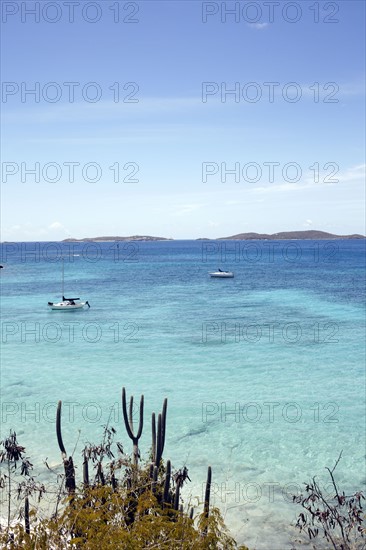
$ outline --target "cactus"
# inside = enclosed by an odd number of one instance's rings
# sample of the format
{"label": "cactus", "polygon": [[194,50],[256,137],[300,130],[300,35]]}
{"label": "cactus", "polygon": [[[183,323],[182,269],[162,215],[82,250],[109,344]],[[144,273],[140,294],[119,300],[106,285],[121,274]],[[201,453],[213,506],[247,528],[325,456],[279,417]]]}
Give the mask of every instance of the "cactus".
{"label": "cactus", "polygon": [[[208,469],[205,494],[204,507],[204,516],[207,521],[209,515],[210,495],[211,488],[212,470],[210,465]],[[206,526],[204,529],[202,534],[207,535],[207,524],[206,522]]]}
{"label": "cactus", "polygon": [[158,468],[155,466],[154,465],[152,480],[152,492],[154,493],[156,492],[156,488],[158,477]]}
{"label": "cactus", "polygon": [[176,485],[174,501],[174,510],[178,511],[179,507],[180,488],[180,484],[178,482]]}
{"label": "cactus", "polygon": [[56,430],[57,438],[60,450],[62,454],[63,459],[66,458],[66,451],[63,443],[61,431],[61,412],[62,402],[60,401],[59,400],[57,408],[56,421]]}
{"label": "cactus", "polygon": [[105,484],[105,478],[101,462],[98,462],[97,469],[97,473],[96,475],[100,482],[103,487]]}
{"label": "cactus", "polygon": [[66,451],[63,443],[61,431],[61,411],[62,403],[60,400],[57,407],[56,422],[56,430],[57,438],[63,461],[65,473],[65,485],[68,491],[69,495],[74,495],[76,486],[75,481],[75,471],[73,463],[73,460],[71,456],[67,459]]}
{"label": "cactus", "polygon": [[30,529],[29,510],[29,499],[27,495],[25,498],[24,511],[25,529],[26,534],[29,535],[30,533]]}
{"label": "cactus", "polygon": [[123,386],[122,393],[122,404],[123,414],[126,430],[129,436],[133,443],[133,457],[134,465],[137,466],[139,457],[138,442],[141,436],[143,427],[143,415],[144,401],[144,397],[142,394],[140,401],[140,413],[139,426],[138,431],[136,435],[134,434],[133,421],[133,395],[130,399],[129,413],[129,417],[127,413],[126,394],[125,389]]}
{"label": "cactus", "polygon": [[[165,444],[167,405],[167,397],[163,403],[162,412],[157,415],[157,423],[155,413],[152,414],[152,460],[149,471],[152,493],[156,495],[158,502],[162,507],[170,507],[181,514],[183,513],[183,507],[180,503],[180,492],[185,480],[189,480],[188,471],[185,466],[172,475],[170,460],[167,460],[165,475],[163,475],[164,469],[161,465],[161,460]],[[128,411],[125,387],[122,387],[122,406],[124,421],[127,433],[133,443],[133,460],[132,475],[127,476],[126,481],[127,490],[133,490],[138,478],[139,441],[141,437],[143,428],[144,402],[144,395],[140,397],[139,425],[136,435],[134,430],[133,413],[133,395],[130,398]],[[72,502],[75,492],[75,471],[72,457],[67,458],[66,450],[63,442],[61,428],[61,414],[62,404],[60,400],[57,407],[56,422],[56,431],[58,444],[61,452],[65,471],[65,484]],[[203,518],[208,520],[209,514],[212,472],[211,465],[208,468],[204,503]],[[84,449],[83,472],[84,489],[89,486],[88,456]],[[30,532],[29,517],[29,500],[26,496],[24,512],[26,534]],[[103,486],[106,482],[101,463],[99,461],[96,477]],[[128,522],[133,523],[136,512],[137,501],[128,512]],[[111,465],[111,483],[113,490],[117,490],[118,483]],[[207,520],[201,531],[203,535],[207,535]],[[190,507],[189,518],[193,520],[194,508]],[[171,490],[171,481],[173,477],[175,484],[175,491]],[[163,478],[159,481],[159,468]]]}
{"label": "cactus", "polygon": [[153,411],[152,416],[152,461],[155,462],[156,454],[156,421],[155,414]]}
{"label": "cactus", "polygon": [[85,452],[84,452],[83,471],[83,480],[84,486],[85,488],[89,486],[89,474],[88,463],[88,459]]}
{"label": "cactus", "polygon": [[165,478],[163,496],[163,500],[162,502],[163,506],[166,504],[170,504],[171,499],[170,495],[170,491],[171,471],[171,464],[170,460],[168,460],[166,466],[166,474]]}
{"label": "cactus", "polygon": [[167,398],[165,398],[163,403],[162,416],[162,421],[161,428],[162,432],[161,439],[161,453],[163,453],[165,444],[166,423],[167,405]]}
{"label": "cactus", "polygon": [[208,518],[209,513],[210,497],[211,485],[212,473],[212,469],[209,465],[208,469],[205,494],[204,511],[205,517]]}
{"label": "cactus", "polygon": [[155,413],[152,413],[152,459],[154,464],[159,468],[161,459],[163,452],[165,444],[166,423],[167,405],[167,398],[165,398],[163,403],[163,407],[162,412],[158,414],[158,418],[157,431],[156,428],[156,420]]}
{"label": "cactus", "polygon": [[155,464],[158,468],[159,467],[162,455],[163,446],[163,442],[162,440],[163,436],[162,425],[162,416],[160,412],[158,415],[157,442],[156,443],[156,451]]}
{"label": "cactus", "polygon": [[114,493],[116,491],[118,486],[118,482],[116,478],[114,473],[114,469],[112,467],[111,470],[111,485],[113,489]]}

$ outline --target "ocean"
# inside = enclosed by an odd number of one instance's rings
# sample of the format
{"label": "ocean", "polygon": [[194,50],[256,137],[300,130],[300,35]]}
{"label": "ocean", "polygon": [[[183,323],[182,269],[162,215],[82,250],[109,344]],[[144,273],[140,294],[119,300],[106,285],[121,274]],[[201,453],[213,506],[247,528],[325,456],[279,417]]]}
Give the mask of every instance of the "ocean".
{"label": "ocean", "polygon": [[[294,526],[301,509],[292,503],[292,495],[304,492],[304,484],[315,475],[331,495],[330,480],[325,467],[332,468],[342,452],[334,477],[346,495],[365,487],[365,240],[297,241],[200,241],[25,243],[2,243],[1,278],[1,362],[2,438],[13,428],[36,470],[48,478],[43,460],[56,467],[62,462],[55,434],[55,409],[58,399],[63,401],[62,431],[67,453],[73,453],[80,481],[83,445],[88,442],[99,442],[107,422],[117,430],[116,437],[130,453],[133,448],[124,428],[121,407],[121,387],[138,402],[140,394],[145,395],[145,424],[140,446],[142,456],[147,458],[151,442],[151,412],[160,412],[164,397],[168,398],[167,433],[164,458],[170,458],[175,471],[186,464],[190,479],[183,493],[185,504],[202,502],[208,464],[213,470],[212,503],[221,509],[234,538],[253,549],[290,549],[300,537]],[[61,299],[61,257],[64,263],[65,295],[88,300],[92,308],[73,312],[50,311],[46,302]],[[208,273],[219,268],[234,271],[234,279],[211,279]]]}

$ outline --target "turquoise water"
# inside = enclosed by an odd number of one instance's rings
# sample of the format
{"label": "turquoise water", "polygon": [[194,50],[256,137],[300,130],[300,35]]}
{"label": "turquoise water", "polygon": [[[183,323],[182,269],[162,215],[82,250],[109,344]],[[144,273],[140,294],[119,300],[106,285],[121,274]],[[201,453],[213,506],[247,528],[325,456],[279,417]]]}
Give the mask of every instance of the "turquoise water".
{"label": "turquoise water", "polygon": [[[364,461],[365,457],[365,337],[364,292],[365,242],[349,241],[208,242],[198,241],[115,243],[15,243],[2,245],[1,298],[2,355],[1,360],[2,434],[12,427],[35,465],[43,469],[42,460],[59,465],[60,456],[54,431],[55,405],[60,398],[63,402],[63,431],[66,448],[81,465],[81,451],[86,441],[98,441],[109,416],[126,450],[132,448],[123,425],[120,398],[122,385],[137,398],[142,392],[145,396],[146,421],[140,447],[146,456],[150,445],[150,412],[160,410],[164,396],[168,398],[167,440],[164,454],[178,468],[187,464],[191,481],[185,490],[185,501],[201,499],[208,464],[213,467],[213,502],[222,509],[233,535],[252,548],[291,548],[291,542],[299,537],[293,527],[299,509],[291,503],[291,495],[300,491],[313,474],[328,483],[324,466],[332,467],[342,450],[342,458],[336,471],[340,486],[347,493],[361,488],[365,481]],[[65,294],[89,300],[91,309],[74,312],[48,311],[47,302],[61,298],[61,255],[65,261]],[[210,279],[208,272],[219,268],[234,270],[235,279]]]}

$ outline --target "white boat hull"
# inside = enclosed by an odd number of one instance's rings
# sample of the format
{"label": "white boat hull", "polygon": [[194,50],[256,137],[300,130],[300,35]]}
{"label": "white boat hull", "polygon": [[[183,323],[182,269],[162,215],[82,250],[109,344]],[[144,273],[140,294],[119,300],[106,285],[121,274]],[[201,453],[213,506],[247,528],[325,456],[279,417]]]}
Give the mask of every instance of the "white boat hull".
{"label": "white boat hull", "polygon": [[210,273],[210,277],[215,278],[232,278],[234,277],[234,273],[230,272],[226,272],[220,271],[222,272],[214,272]]}
{"label": "white boat hull", "polygon": [[88,302],[81,302],[73,304],[68,303],[70,302],[65,302],[53,303],[49,302],[48,305],[52,310],[67,311],[71,311],[81,309],[85,307],[87,305],[89,305]]}

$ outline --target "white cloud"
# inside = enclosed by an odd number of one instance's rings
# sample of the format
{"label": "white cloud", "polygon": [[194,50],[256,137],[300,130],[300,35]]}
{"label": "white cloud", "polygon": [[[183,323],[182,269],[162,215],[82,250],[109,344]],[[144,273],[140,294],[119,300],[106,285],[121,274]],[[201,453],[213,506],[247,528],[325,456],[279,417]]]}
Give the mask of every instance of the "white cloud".
{"label": "white cloud", "polygon": [[316,174],[318,181],[315,181],[315,171],[309,171],[303,181],[307,186],[316,184],[317,185],[324,185],[328,186],[333,185],[338,185],[342,183],[355,183],[353,184],[364,182],[366,165],[364,164],[355,165],[351,167],[341,170],[337,163],[333,162],[330,162],[326,164],[328,165],[320,166]]}
{"label": "white cloud", "polygon": [[242,203],[242,201],[236,200],[227,200],[226,202],[225,200],[225,205],[230,206],[237,205]]}
{"label": "white cloud", "polygon": [[341,182],[345,182],[363,180],[365,179],[366,171],[366,165],[364,164],[360,164],[349,168],[341,173],[337,174],[337,178]]}
{"label": "white cloud", "polygon": [[[202,108],[202,95],[197,95],[189,97],[140,97],[137,103],[126,103],[122,101],[116,103],[110,100],[103,100],[92,104],[85,102],[66,103],[61,102],[50,105],[38,104],[31,109],[25,110],[22,105],[15,110],[11,107],[4,111],[2,117],[4,123],[8,122],[12,124],[39,123],[64,122],[68,120],[77,121],[90,120],[91,115],[94,120],[111,121],[121,120],[125,121],[130,120],[135,124],[137,120],[143,120],[147,117],[159,117],[165,114],[169,116],[173,113],[192,112]],[[205,107],[214,105],[213,97]],[[217,93],[217,103],[220,103],[220,97]]]}
{"label": "white cloud", "polygon": [[173,213],[172,215],[176,216],[180,216],[192,213],[202,207],[202,205],[197,203],[193,203],[195,204],[186,204],[178,206],[179,210]]}
{"label": "white cloud", "polygon": [[47,227],[50,229],[64,229],[63,225],[59,222],[55,221],[57,222],[54,222]]}
{"label": "white cloud", "polygon": [[47,226],[43,226],[29,223],[23,225],[19,224],[9,226],[2,229],[2,240],[8,240],[20,241],[25,240],[60,240],[65,238],[65,236],[70,236],[70,234],[66,228],[60,222],[56,221]]}
{"label": "white cloud", "polygon": [[267,27],[268,25],[268,23],[266,22],[262,23],[249,23],[248,26],[257,30],[261,30]]}
{"label": "white cloud", "polygon": [[364,96],[365,94],[365,86],[363,81],[360,81],[356,82],[342,84],[340,85],[340,89],[342,93],[342,95],[351,96]]}
{"label": "white cloud", "polygon": [[364,182],[365,178],[365,164],[356,165],[341,171],[336,163],[327,163],[330,165],[325,168],[320,166],[318,171],[309,171],[303,174],[303,177],[297,183],[283,182],[276,182],[273,184],[264,185],[250,189],[249,193],[260,195],[287,192],[297,192],[313,188],[317,188],[333,186],[339,186],[340,184],[357,185]]}
{"label": "white cloud", "polygon": [[274,184],[270,184],[266,186],[257,187],[249,190],[249,193],[256,194],[262,194],[283,192],[294,191],[298,191],[304,189],[310,185],[304,185],[300,183],[288,183]]}

